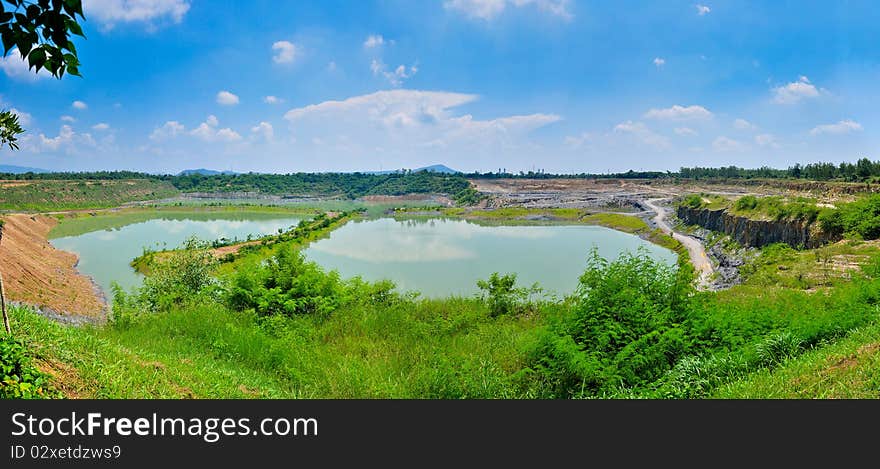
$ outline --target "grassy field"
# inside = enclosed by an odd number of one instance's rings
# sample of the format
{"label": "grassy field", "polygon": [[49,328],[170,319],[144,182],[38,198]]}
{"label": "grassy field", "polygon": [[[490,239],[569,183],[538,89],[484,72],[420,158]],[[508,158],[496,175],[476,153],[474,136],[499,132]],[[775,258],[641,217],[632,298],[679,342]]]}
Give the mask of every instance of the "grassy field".
{"label": "grassy field", "polygon": [[0,181],[0,210],[29,211],[52,211],[116,207],[129,202],[159,199],[176,196],[179,192],[170,183],[162,181],[143,179],[133,180],[80,180]]}

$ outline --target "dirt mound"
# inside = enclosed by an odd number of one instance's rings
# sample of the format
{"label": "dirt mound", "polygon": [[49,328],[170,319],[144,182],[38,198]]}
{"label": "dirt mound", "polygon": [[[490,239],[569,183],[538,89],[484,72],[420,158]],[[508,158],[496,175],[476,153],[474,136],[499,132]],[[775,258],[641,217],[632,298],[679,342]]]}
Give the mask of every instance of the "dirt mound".
{"label": "dirt mound", "polygon": [[13,214],[2,217],[5,222],[0,245],[0,269],[2,273],[7,299],[50,309],[63,315],[77,315],[98,318],[104,316],[106,306],[91,279],[81,274],[75,269],[78,259],[75,254],[55,249],[47,240],[48,233],[58,222],[52,216]]}

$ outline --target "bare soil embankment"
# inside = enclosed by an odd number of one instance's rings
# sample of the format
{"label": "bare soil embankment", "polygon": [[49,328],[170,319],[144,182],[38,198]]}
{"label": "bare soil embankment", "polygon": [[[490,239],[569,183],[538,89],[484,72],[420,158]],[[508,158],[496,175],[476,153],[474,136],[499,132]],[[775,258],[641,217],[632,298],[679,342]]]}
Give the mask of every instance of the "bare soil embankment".
{"label": "bare soil embankment", "polygon": [[100,321],[106,317],[106,303],[90,278],[79,273],[75,268],[79,258],[74,254],[56,249],[47,240],[48,233],[58,222],[55,218],[42,215],[13,214],[4,216],[3,236],[0,245],[0,270],[3,276],[5,290],[9,300],[32,305],[61,316],[80,316]]}

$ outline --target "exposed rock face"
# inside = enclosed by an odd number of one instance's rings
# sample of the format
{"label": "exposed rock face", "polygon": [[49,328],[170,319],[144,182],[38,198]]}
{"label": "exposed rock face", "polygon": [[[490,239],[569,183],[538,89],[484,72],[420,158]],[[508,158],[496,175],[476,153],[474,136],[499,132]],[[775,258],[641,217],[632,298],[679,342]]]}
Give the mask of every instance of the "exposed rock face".
{"label": "exposed rock face", "polygon": [[803,221],[784,220],[780,221],[756,220],[730,214],[725,210],[696,209],[679,205],[677,209],[677,216],[687,224],[697,225],[710,230],[725,233],[744,246],[759,247],[775,243],[784,243],[796,248],[816,248],[835,239],[820,229],[816,223],[807,223]]}

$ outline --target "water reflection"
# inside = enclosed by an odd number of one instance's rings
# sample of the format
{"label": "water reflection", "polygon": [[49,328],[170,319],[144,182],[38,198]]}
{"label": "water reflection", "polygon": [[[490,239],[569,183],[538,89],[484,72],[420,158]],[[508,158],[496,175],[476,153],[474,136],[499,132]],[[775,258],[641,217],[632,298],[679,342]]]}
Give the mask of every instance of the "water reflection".
{"label": "water reflection", "polygon": [[563,295],[572,292],[585,267],[587,254],[594,245],[605,258],[615,258],[625,251],[634,251],[641,247],[657,258],[673,263],[676,257],[672,252],[649,243],[635,236],[600,227],[586,226],[483,226],[461,220],[439,219],[418,219],[397,221],[390,218],[350,223],[332,233],[329,238],[318,241],[305,251],[307,257],[330,269],[337,269],[344,277],[361,276],[368,280],[391,279],[403,290],[416,290],[428,296],[467,295],[477,292],[476,281],[487,277],[493,272],[515,272],[523,285],[538,282],[547,289]]}

